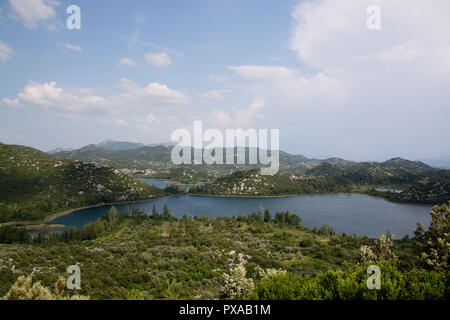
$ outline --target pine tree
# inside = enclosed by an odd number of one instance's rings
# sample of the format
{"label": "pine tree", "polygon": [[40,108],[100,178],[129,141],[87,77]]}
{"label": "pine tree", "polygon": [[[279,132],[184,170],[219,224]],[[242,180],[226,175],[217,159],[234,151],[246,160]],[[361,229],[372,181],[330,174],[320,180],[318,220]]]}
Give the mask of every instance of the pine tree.
{"label": "pine tree", "polygon": [[171,215],[170,211],[166,204],[165,204],[163,208],[163,216],[166,217],[170,217]]}
{"label": "pine tree", "polygon": [[153,218],[156,218],[159,214],[157,211],[156,206],[157,205],[153,204],[152,213]]}
{"label": "pine tree", "polygon": [[260,221],[263,221],[264,219],[264,208],[261,204],[259,207],[258,213],[258,217]]}
{"label": "pine tree", "polygon": [[272,220],[272,214],[270,209],[266,209],[264,213],[264,221],[267,222],[271,222]]}

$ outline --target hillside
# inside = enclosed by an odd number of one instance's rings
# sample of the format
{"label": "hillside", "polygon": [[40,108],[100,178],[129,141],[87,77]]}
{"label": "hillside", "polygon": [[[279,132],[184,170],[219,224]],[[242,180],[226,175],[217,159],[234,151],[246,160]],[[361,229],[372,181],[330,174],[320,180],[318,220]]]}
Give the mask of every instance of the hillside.
{"label": "hillside", "polygon": [[[180,219],[157,213],[149,216],[137,211],[132,214],[120,214],[112,207],[103,217],[85,226],[80,230],[68,230],[61,233],[42,232],[33,238],[22,229],[0,228],[0,242],[8,244],[0,244],[0,261],[4,262],[0,272],[0,298],[7,294],[19,277],[32,275],[34,281],[41,281],[42,285],[51,288],[60,276],[67,277],[66,265],[78,264],[82,271],[82,286],[76,293],[95,299],[240,299],[338,299],[435,299],[448,300],[448,269],[433,269],[423,263],[422,256],[436,245],[428,240],[426,232],[417,240],[393,240],[393,235],[382,236],[378,240],[336,233],[327,224],[312,230],[301,225],[301,218],[288,212],[276,212],[273,217],[271,211],[261,208],[261,214],[254,213],[248,216],[212,218],[208,216],[191,218],[186,216]],[[382,290],[367,290],[367,267],[373,263],[382,267]],[[246,288],[235,296],[235,287]],[[439,236],[449,230],[439,230]],[[438,255],[445,257],[442,248]],[[231,279],[236,284],[229,285]],[[448,235],[444,241],[448,244]],[[423,247],[424,243],[431,247]]]}
{"label": "hillside", "polygon": [[116,169],[94,162],[50,159],[45,153],[38,150],[26,147],[7,145],[0,143],[0,222],[16,220],[39,220],[51,213],[61,211],[66,209],[101,203],[150,198],[163,193],[163,191],[146,185]]}
{"label": "hillside", "polygon": [[[398,162],[394,164],[390,163],[364,167],[354,170],[344,169],[329,163],[325,163],[308,170],[304,173],[296,175],[288,175],[281,173],[271,176],[261,175],[258,169],[237,171],[229,175],[208,180],[204,185],[191,189],[191,193],[238,196],[268,196],[321,193],[352,192],[361,192],[388,198],[395,201],[430,203],[446,203],[450,198],[450,170],[417,172],[410,169],[397,168]],[[398,193],[376,191],[374,186],[393,185],[405,187],[404,192]]]}
{"label": "hillside", "polygon": [[441,177],[433,179],[425,179],[408,187],[403,192],[389,192],[391,191],[381,192],[372,189],[370,194],[387,198],[394,201],[425,203],[445,203],[449,201],[450,197],[450,178],[444,174]]}
{"label": "hillside", "polygon": [[239,171],[227,176],[220,177],[202,186],[190,189],[193,193],[222,195],[245,196],[270,196],[296,194],[313,193],[351,192],[351,185],[338,177],[303,177],[289,176],[282,174],[277,174],[272,176],[262,175],[258,169],[247,171]]}
{"label": "hillside", "polygon": [[[79,149],[54,153],[51,157],[75,160],[92,161],[122,169],[127,173],[149,178],[167,178],[186,183],[192,183],[209,181],[219,176],[225,176],[237,171],[257,169],[259,165],[208,165],[204,164],[198,165],[189,164],[178,166],[173,165],[171,161],[171,151],[173,146],[168,145],[140,146],[136,143],[126,142],[107,141],[97,145],[89,145]],[[298,176],[323,176],[323,170],[328,170],[327,164],[333,165],[345,179],[357,184],[366,185],[409,185],[428,177],[430,173],[438,170],[418,161],[411,161],[400,158],[394,158],[384,162],[354,162],[339,158],[317,159],[309,159],[301,155],[293,155],[280,150],[280,173]],[[246,148],[247,156],[250,150]],[[224,148],[224,158],[226,153]]]}

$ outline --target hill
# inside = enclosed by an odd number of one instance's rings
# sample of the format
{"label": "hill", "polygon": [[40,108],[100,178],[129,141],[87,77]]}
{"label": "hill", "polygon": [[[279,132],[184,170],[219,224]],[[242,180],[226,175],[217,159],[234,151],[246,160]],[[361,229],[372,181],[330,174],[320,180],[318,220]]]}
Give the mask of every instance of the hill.
{"label": "hill", "polygon": [[116,169],[94,162],[53,159],[41,151],[27,147],[8,145],[0,143],[0,222],[15,220],[39,220],[52,213],[64,210],[93,204],[135,200],[150,198],[163,193],[163,191],[140,182]]}
{"label": "hill", "polygon": [[[123,214],[112,208],[99,219],[78,230],[68,230],[62,233],[40,232],[32,239],[24,230],[8,228],[0,229],[0,251],[0,259],[4,266],[0,271],[0,297],[8,298],[8,292],[20,276],[31,276],[45,287],[52,288],[60,275],[67,278],[66,265],[78,264],[82,271],[82,287],[76,292],[94,299],[245,299],[350,299],[381,299],[435,299],[448,300],[448,271],[444,246],[429,240],[430,230],[413,240],[406,238],[397,241],[389,232],[378,240],[335,233],[331,227],[323,225],[319,228],[310,229],[301,225],[301,218],[288,212],[272,212],[263,208],[247,216],[213,218],[209,216],[176,218],[156,213],[149,216],[139,211]],[[367,290],[367,267],[374,264],[379,265],[382,270],[382,290]],[[431,251],[433,261],[443,261],[441,269],[433,270],[422,257]],[[437,230],[435,226],[433,237],[448,245],[448,230]],[[23,297],[28,291],[23,285],[12,295]]]}
{"label": "hill", "polygon": [[[339,158],[317,159],[310,159],[301,155],[294,155],[280,151],[280,164],[279,173],[291,177],[290,181],[295,180],[309,186],[301,189],[309,192],[316,184],[320,190],[348,190],[348,185],[353,185],[358,188],[369,189],[374,186],[388,186],[406,188],[424,179],[434,178],[439,170],[419,161],[412,161],[398,157],[382,162],[354,162]],[[156,178],[171,179],[184,183],[212,182],[219,177],[224,177],[238,171],[246,171],[258,169],[258,165],[239,164],[227,165],[210,165],[202,164],[196,165],[190,164],[174,165],[171,160],[171,153],[173,146],[164,145],[146,146],[125,150],[107,150],[98,145],[89,145],[77,150],[60,152],[52,155],[52,157],[87,161],[95,161],[102,164],[120,168],[124,172],[140,178]],[[342,188],[335,188],[335,183],[342,184]],[[227,149],[223,149],[224,160]],[[250,149],[246,148],[246,158]],[[286,187],[279,186],[283,191]],[[298,183],[294,189],[298,190]]]}
{"label": "hill", "polygon": [[134,149],[145,146],[144,144],[140,143],[129,142],[123,141],[106,140],[98,144],[97,146],[103,149],[108,150],[125,150]]}
{"label": "hill", "polygon": [[284,174],[278,174],[271,176],[265,175],[261,175],[258,169],[246,171],[239,171],[227,176],[217,178],[210,182],[196,188],[191,188],[191,193],[240,196],[269,196],[314,193],[351,192],[351,184],[338,177],[304,177],[288,176]]}
{"label": "hill", "polygon": [[412,161],[400,158],[401,157],[396,157],[381,163],[382,166],[387,167],[391,167],[408,170],[421,171],[429,171],[433,169],[432,167],[420,161]]}

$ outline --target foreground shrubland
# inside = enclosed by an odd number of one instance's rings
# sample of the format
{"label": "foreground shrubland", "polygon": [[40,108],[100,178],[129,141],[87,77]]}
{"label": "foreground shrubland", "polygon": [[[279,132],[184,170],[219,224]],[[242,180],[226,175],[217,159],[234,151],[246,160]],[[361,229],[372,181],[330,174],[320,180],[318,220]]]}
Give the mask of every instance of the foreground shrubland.
{"label": "foreground shrubland", "polygon": [[[312,230],[300,225],[300,219],[286,212],[273,214],[267,210],[245,217],[226,218],[196,217],[172,218],[167,207],[161,214],[155,211],[149,217],[138,211],[128,215],[119,213],[113,208],[100,219],[79,230],[74,229],[58,234],[47,231],[39,234],[32,239],[24,235],[25,231],[8,229],[4,237],[10,244],[0,244],[0,297],[20,299],[16,292],[23,293],[24,297],[34,297],[26,291],[35,285],[53,298],[130,299],[424,299],[449,299],[449,280],[448,261],[449,235],[449,209],[445,206],[433,207],[431,227],[426,231],[420,224],[414,239],[394,240],[394,236],[388,233],[377,239],[336,234],[327,226]],[[81,270],[81,289],[62,294],[51,290],[67,276],[66,269],[69,265],[78,265]],[[368,265],[379,265],[381,272],[381,289],[368,290]],[[20,291],[12,289],[25,287]]]}

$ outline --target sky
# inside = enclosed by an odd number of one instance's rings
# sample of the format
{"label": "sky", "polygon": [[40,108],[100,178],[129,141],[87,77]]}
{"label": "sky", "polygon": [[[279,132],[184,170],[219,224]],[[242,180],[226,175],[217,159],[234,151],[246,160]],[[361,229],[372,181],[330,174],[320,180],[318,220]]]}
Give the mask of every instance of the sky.
{"label": "sky", "polygon": [[[32,146],[45,151],[58,147],[75,148],[109,139],[147,143],[169,142],[172,131],[181,128],[192,130],[194,121],[201,120],[205,129],[216,128],[223,131],[234,128],[280,129],[280,149],[313,158],[340,157],[356,161],[383,160],[398,156],[410,159],[431,158],[450,155],[450,0],[390,0],[192,0],[112,1],[64,0],[0,0],[0,142]],[[80,29],[69,29],[65,22],[72,14],[65,12],[71,4],[80,7]],[[380,28],[367,27],[375,18]],[[379,10],[376,15],[369,7],[375,3]]]}

